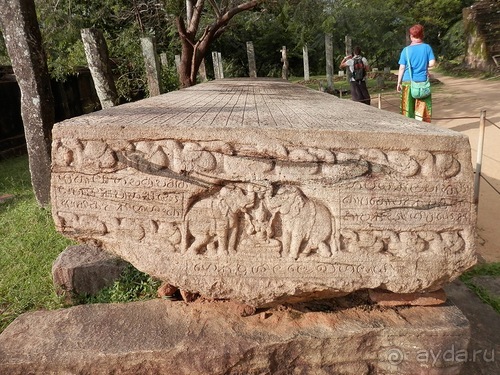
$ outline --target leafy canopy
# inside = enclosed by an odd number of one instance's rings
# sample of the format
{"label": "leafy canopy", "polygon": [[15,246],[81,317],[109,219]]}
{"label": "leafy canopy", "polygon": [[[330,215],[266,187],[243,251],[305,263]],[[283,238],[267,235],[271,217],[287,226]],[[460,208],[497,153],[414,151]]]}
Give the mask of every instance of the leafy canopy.
{"label": "leafy canopy", "polygon": [[[398,53],[405,44],[407,30],[414,22],[425,25],[425,39],[433,48],[436,54],[447,59],[457,58],[464,53],[464,39],[461,21],[463,8],[472,5],[472,0],[274,0],[267,0],[251,11],[242,12],[225,26],[225,31],[210,49],[222,52],[228,75],[245,76],[248,71],[245,43],[251,40],[254,44],[259,76],[278,75],[281,69],[280,48],[287,45],[291,73],[297,75],[302,74],[302,47],[307,44],[309,51],[311,73],[324,73],[324,32],[333,35],[335,57],[339,62],[345,51],[344,37],[350,34],[354,46],[359,44],[373,67],[397,67]],[[97,27],[103,31],[118,74],[118,85],[121,95],[132,97],[134,91],[144,90],[146,86],[139,38],[146,35],[155,37],[159,53],[164,51],[173,69],[174,55],[180,54],[181,44],[175,25],[175,17],[185,17],[186,0],[103,0],[99,2],[83,0],[35,0],[51,73],[59,81],[87,64],[80,36],[81,28]],[[213,3],[223,10],[235,5],[235,1],[226,0],[205,2],[198,33],[202,33],[214,20]],[[4,45],[0,42],[0,63],[8,63],[8,58]]]}

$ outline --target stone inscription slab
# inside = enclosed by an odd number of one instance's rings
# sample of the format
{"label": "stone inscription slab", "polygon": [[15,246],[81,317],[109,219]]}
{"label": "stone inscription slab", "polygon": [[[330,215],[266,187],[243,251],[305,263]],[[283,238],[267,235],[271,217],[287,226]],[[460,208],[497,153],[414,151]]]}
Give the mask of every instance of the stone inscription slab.
{"label": "stone inscription slab", "polygon": [[83,116],[56,124],[53,131],[52,206],[57,228],[67,236],[103,247],[119,255],[140,269],[183,289],[216,298],[233,298],[257,307],[286,301],[342,295],[362,288],[380,288],[400,293],[436,290],[475,263],[475,209],[472,198],[473,175],[467,138],[457,133],[280,81],[226,80],[202,85]]}

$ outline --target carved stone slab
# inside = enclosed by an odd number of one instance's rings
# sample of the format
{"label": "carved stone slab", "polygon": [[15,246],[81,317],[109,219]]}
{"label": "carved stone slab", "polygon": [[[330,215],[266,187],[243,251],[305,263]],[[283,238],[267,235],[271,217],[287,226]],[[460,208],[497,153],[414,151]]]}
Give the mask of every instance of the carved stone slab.
{"label": "carved stone slab", "polygon": [[183,289],[216,298],[231,298],[256,306],[266,306],[287,301],[335,296],[366,288],[379,288],[399,293],[407,293],[436,290],[475,263],[475,209],[472,196],[473,173],[468,139],[461,134],[281,81],[267,80],[225,80],[198,85],[191,88],[86,115],[56,124],[53,131],[52,203],[54,220],[59,231],[72,238],[100,246],[121,256],[141,270]]}

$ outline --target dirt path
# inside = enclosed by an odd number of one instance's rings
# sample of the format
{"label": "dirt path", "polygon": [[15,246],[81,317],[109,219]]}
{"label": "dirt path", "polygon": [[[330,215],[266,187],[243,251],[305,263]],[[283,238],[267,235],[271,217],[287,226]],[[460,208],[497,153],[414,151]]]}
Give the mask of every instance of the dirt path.
{"label": "dirt path", "polygon": [[[471,78],[455,78],[433,73],[434,77],[440,80],[443,84],[436,87],[433,96],[433,124],[460,132],[468,136],[471,144],[473,166],[476,166],[478,143],[480,110],[485,110],[487,119],[483,149],[483,159],[481,170],[483,177],[480,182],[480,192],[478,212],[478,252],[486,262],[500,262],[500,120],[500,80],[483,80]],[[382,100],[382,108],[391,111],[398,112],[399,97],[387,95],[387,100]]]}

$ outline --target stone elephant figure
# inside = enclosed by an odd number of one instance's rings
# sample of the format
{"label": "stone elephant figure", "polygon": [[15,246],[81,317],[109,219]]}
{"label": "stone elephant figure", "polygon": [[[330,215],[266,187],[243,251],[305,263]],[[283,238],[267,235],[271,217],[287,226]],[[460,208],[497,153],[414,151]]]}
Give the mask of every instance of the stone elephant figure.
{"label": "stone elephant figure", "polygon": [[212,252],[216,251],[219,254],[227,254],[236,252],[236,244],[238,233],[240,213],[244,212],[249,208],[253,206],[255,202],[255,197],[254,193],[247,193],[239,187],[232,185],[227,185],[214,195],[200,200],[193,205],[186,215],[185,221],[186,231],[185,235],[187,240],[187,233],[190,233],[194,240],[188,248],[187,241],[184,240],[186,250],[190,253],[200,254],[205,246],[208,252]]}
{"label": "stone elephant figure", "polygon": [[302,248],[302,254],[308,254],[313,250],[317,250],[318,254],[324,257],[330,257],[332,254],[330,246],[330,242],[336,248],[333,238],[334,225],[332,216],[328,208],[324,205],[307,197],[299,188],[292,186],[283,186],[279,188],[274,196],[266,196],[265,201],[268,208],[274,215],[279,214],[281,218],[282,232],[282,254],[288,254],[292,259],[297,259]]}

